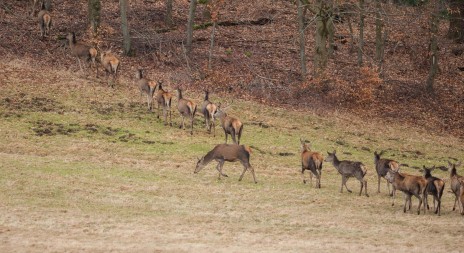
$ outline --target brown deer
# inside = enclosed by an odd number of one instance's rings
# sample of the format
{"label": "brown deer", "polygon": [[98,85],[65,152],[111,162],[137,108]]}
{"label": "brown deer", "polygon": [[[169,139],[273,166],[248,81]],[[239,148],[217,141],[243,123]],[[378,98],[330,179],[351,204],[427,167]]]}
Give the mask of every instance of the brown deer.
{"label": "brown deer", "polygon": [[228,177],[227,175],[222,172],[223,165],[226,161],[231,162],[239,161],[245,167],[239,179],[241,181],[246,171],[250,170],[252,174],[254,182],[257,183],[254,170],[250,163],[249,158],[250,160],[251,149],[247,146],[243,145],[231,144],[218,144],[210,151],[204,156],[198,160],[194,173],[197,173],[213,160],[218,161],[217,169],[219,173],[218,179],[221,179],[221,176]]}
{"label": "brown deer", "polygon": [[39,27],[41,31],[41,39],[43,39],[45,35],[49,36],[50,29],[51,25],[51,21],[52,21],[50,13],[45,9],[45,3],[43,2],[41,7],[41,11],[38,14]]}
{"label": "brown deer", "polygon": [[[427,181],[427,183],[426,187],[424,191],[424,204],[429,210],[428,199],[428,194],[431,194],[433,197],[433,202],[434,206],[435,214],[441,215],[441,200],[445,186],[445,182],[441,179],[438,178],[431,175],[431,171],[435,170],[435,165],[431,168],[426,168],[428,167],[423,166],[423,173],[424,177]],[[435,206],[435,202],[437,202],[437,206]]]}
{"label": "brown deer", "polygon": [[195,114],[197,109],[197,105],[191,100],[183,98],[182,91],[180,88],[177,88],[178,96],[178,110],[182,118],[182,121],[179,127],[180,128],[184,129],[185,127],[184,123],[185,117],[189,117],[191,121],[191,135],[193,135],[194,119]]}
{"label": "brown deer", "polygon": [[[94,48],[84,44],[76,41],[75,33],[73,32],[68,34],[66,38],[68,39],[71,52],[72,55],[77,58],[79,66],[81,71],[83,71],[82,65],[81,63],[81,59],[83,59],[86,61],[91,61],[91,63],[96,69],[96,62],[97,50]],[[97,70],[97,75],[98,73],[98,68]]]}
{"label": "brown deer", "polygon": [[[120,60],[109,50],[106,51],[101,53],[100,61],[106,73],[108,79],[109,74],[110,75],[111,75],[113,80],[111,84],[111,87],[113,87],[118,73],[118,71],[120,64]],[[98,68],[97,70],[97,76],[98,74]]]}
{"label": "brown deer", "polygon": [[459,180],[458,180],[460,184],[458,200],[459,207],[461,215],[464,215],[464,178],[459,178]]}
{"label": "brown deer", "polygon": [[240,144],[240,141],[243,129],[243,125],[241,121],[238,119],[234,117],[228,116],[228,114],[221,109],[221,104],[220,102],[217,106],[217,110],[214,116],[220,120],[222,128],[223,128],[225,135],[225,143],[227,143],[228,138],[228,134],[230,134],[234,143],[239,144]]}
{"label": "brown deer", "polygon": [[359,196],[361,196],[362,191],[364,187],[366,197],[369,197],[367,190],[367,182],[364,178],[367,172],[366,166],[360,162],[351,161],[345,160],[341,161],[337,158],[335,149],[333,153],[327,152],[329,154],[325,160],[327,162],[331,162],[333,165],[342,176],[342,182],[340,192],[341,194],[343,191],[343,186],[345,186],[346,190],[351,193],[352,191],[347,188],[346,184],[347,180],[351,177],[355,177],[361,184]]}
{"label": "brown deer", "polygon": [[[403,211],[406,213],[407,207],[411,208],[411,196],[414,195],[419,201],[418,209],[417,211],[420,215],[420,208],[422,204],[424,192],[427,184],[427,180],[424,177],[411,175],[404,173],[400,173],[399,169],[390,169],[385,177],[395,188],[395,189],[403,192],[405,196],[405,199]],[[393,192],[392,200],[392,206],[394,206],[395,192]],[[424,213],[425,211],[425,204],[424,206]]]}
{"label": "brown deer", "polygon": [[[380,193],[380,181],[383,176],[384,179],[389,169],[398,169],[400,164],[396,161],[389,159],[383,159],[379,158],[384,154],[384,150],[379,153],[378,154],[375,150],[374,155],[374,162],[378,178],[378,193]],[[387,184],[388,192],[390,196],[393,196],[393,191],[395,191],[395,187],[392,187],[392,191],[390,191],[390,183],[386,179]]]}
{"label": "brown deer", "polygon": [[161,105],[163,107],[164,125],[168,125],[167,120],[167,116],[169,113],[169,125],[172,126],[171,111],[171,105],[173,94],[162,89],[162,81],[158,81],[158,90],[156,94],[156,99],[158,103],[158,119],[159,117],[159,110]]}
{"label": "brown deer", "polygon": [[211,133],[211,129],[213,129],[213,133],[215,137],[215,116],[214,116],[217,110],[217,106],[213,103],[209,101],[209,91],[205,90],[205,97],[200,109],[203,114],[205,121],[205,125],[208,132]]}
{"label": "brown deer", "polygon": [[450,172],[450,183],[451,189],[455,196],[455,200],[453,208],[453,212],[456,208],[456,204],[458,203],[459,199],[460,188],[461,184],[459,180],[463,178],[464,178],[464,177],[457,174],[457,166],[458,168],[461,164],[461,162],[454,164],[448,161]]}
{"label": "brown deer", "polygon": [[144,78],[143,74],[143,70],[139,68],[136,73],[136,82],[140,92],[140,97],[144,94],[146,94],[147,101],[148,111],[152,111],[153,98],[156,87],[156,82]]}
{"label": "brown deer", "polygon": [[310,145],[309,141],[307,144],[305,140],[304,140],[300,138],[301,149],[301,159],[302,169],[301,174],[303,179],[303,183],[306,184],[306,181],[304,175],[304,171],[309,169],[310,173],[310,182],[312,186],[312,175],[313,173],[316,177],[316,188],[321,188],[321,178],[322,166],[324,159],[322,155],[320,153],[311,151]]}

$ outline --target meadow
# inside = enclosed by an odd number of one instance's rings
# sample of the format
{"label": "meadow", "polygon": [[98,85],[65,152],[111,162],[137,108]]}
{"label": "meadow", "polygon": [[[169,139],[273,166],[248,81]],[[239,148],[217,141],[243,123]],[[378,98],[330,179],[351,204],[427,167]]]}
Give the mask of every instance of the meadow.
{"label": "meadow", "polygon": [[[14,60],[0,65],[0,252],[190,252],[194,251],[213,252],[305,252],[310,251],[405,252],[418,251],[461,252],[464,218],[456,211],[451,211],[454,200],[447,181],[440,218],[431,212],[416,215],[417,199],[413,199],[412,212],[403,213],[401,193],[397,195],[396,205],[392,207],[383,178],[381,184],[381,193],[377,193],[377,178],[373,162],[373,151],[387,150],[384,157],[394,158],[404,165],[402,171],[412,174],[421,174],[414,167],[447,165],[447,161],[463,160],[464,148],[459,138],[425,131],[421,128],[394,122],[362,119],[340,111],[316,112],[276,107],[232,98],[225,94],[210,94],[211,101],[232,105],[227,113],[238,117],[245,123],[242,143],[252,148],[251,163],[255,169],[258,183],[254,185],[250,172],[246,173],[243,181],[237,182],[243,167],[238,163],[226,163],[223,170],[229,177],[218,180],[214,162],[197,174],[193,174],[196,161],[217,144],[225,142],[222,130],[216,125],[216,136],[206,133],[202,118],[197,116],[193,137],[188,130],[177,129],[180,119],[173,100],[173,127],[165,126],[156,116],[156,112],[147,112],[144,100],[131,80],[121,78],[115,89],[109,88],[104,81],[69,70],[42,72],[26,61]],[[323,163],[321,190],[302,182],[299,147],[299,138],[310,140],[313,149],[327,156],[327,151],[337,150],[338,158],[362,161],[368,168],[367,178],[369,198],[357,195],[360,183],[352,178],[347,183],[353,193],[339,193],[341,178],[331,164]],[[183,95],[201,104],[202,91],[185,90]],[[450,172],[435,170],[434,175],[447,179]]]}

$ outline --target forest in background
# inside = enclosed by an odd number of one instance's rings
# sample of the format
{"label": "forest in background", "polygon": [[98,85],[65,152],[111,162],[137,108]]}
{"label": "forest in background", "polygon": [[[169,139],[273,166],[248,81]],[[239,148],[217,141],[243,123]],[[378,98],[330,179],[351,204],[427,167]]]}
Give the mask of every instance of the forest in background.
{"label": "forest in background", "polygon": [[[0,31],[1,49],[0,54],[4,60],[24,59],[37,66],[37,71],[51,71],[56,68],[77,70],[74,59],[69,54],[65,38],[67,33],[74,31],[78,39],[102,50],[111,49],[121,57],[120,85],[131,85],[137,68],[144,68],[149,78],[166,80],[172,88],[179,86],[198,91],[208,89],[223,96],[240,97],[269,104],[311,110],[322,115],[327,110],[346,111],[370,120],[384,120],[389,123],[409,123],[436,132],[448,133],[462,138],[464,121],[464,61],[462,38],[462,20],[459,16],[463,7],[461,1],[264,1],[199,1],[193,13],[191,48],[188,37],[189,10],[195,1],[151,1],[145,0],[121,1],[101,1],[97,30],[92,29],[89,20],[91,3],[100,1],[56,1],[52,1],[50,13],[54,19],[51,35],[41,41],[36,18],[29,15],[31,1],[3,1],[0,7],[1,25]],[[130,49],[124,50],[120,6],[126,2]],[[435,54],[438,59],[432,89],[426,87],[431,71],[431,59]],[[459,20],[457,36],[451,37],[450,26],[452,20]],[[302,73],[302,48],[305,56],[306,74]],[[322,21],[322,31],[332,31],[318,38]],[[383,45],[379,54],[378,40]]]}

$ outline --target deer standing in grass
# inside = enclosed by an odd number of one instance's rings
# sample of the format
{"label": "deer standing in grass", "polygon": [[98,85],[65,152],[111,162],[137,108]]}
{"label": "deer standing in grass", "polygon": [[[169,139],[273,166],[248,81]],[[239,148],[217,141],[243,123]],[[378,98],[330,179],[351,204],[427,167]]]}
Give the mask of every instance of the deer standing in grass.
{"label": "deer standing in grass", "polygon": [[251,149],[247,146],[243,145],[231,144],[218,144],[210,151],[204,156],[198,160],[194,173],[197,173],[213,160],[218,161],[217,169],[219,173],[218,179],[221,179],[221,176],[228,177],[227,175],[222,172],[223,166],[226,161],[230,162],[234,162],[239,161],[245,167],[239,179],[241,181],[246,171],[250,170],[252,174],[254,182],[257,183],[254,170],[250,163],[250,159]]}
{"label": "deer standing in grass", "polygon": [[351,161],[345,160],[341,161],[337,158],[335,149],[333,153],[327,152],[329,154],[325,160],[327,162],[331,162],[333,165],[342,176],[342,182],[340,192],[341,194],[343,191],[343,186],[345,186],[346,190],[351,193],[352,191],[347,188],[346,183],[350,177],[354,177],[361,183],[359,195],[360,197],[364,187],[365,197],[369,197],[367,190],[367,182],[364,178],[367,172],[365,165],[360,162]]}
{"label": "deer standing in grass", "polygon": [[301,149],[301,160],[302,168],[301,172],[303,180],[303,183],[306,184],[306,181],[304,175],[304,171],[309,169],[310,173],[310,182],[312,186],[312,175],[314,174],[316,177],[316,188],[321,188],[321,178],[322,166],[324,158],[323,157],[320,153],[311,151],[310,145],[309,141],[307,144],[305,140],[304,140],[300,138]]}
{"label": "deer standing in grass", "polygon": [[[417,210],[418,214],[420,214],[420,209],[423,202],[423,197],[425,189],[427,184],[427,180],[424,177],[411,175],[404,173],[400,173],[399,169],[390,169],[387,173],[386,178],[395,188],[395,189],[403,192],[405,201],[404,204],[403,211],[406,212],[408,206],[408,210],[411,209],[411,197],[414,195],[419,201],[418,209]],[[392,200],[392,206],[394,206],[395,192],[393,192]],[[424,213],[425,211],[425,203],[424,205]]]}
{"label": "deer standing in grass", "polygon": [[[109,50],[106,51],[101,53],[100,61],[106,73],[108,79],[109,74],[110,75],[111,75],[113,80],[110,87],[114,87],[114,82],[115,82],[120,64],[120,60]],[[98,74],[98,68],[97,70],[97,76]]]}
{"label": "deer standing in grass", "polygon": [[458,168],[461,164],[461,162],[454,164],[450,162],[448,162],[450,171],[450,185],[451,189],[455,196],[455,200],[453,208],[453,212],[456,208],[456,204],[458,203],[460,195],[460,189],[461,185],[460,180],[463,179],[464,179],[464,177],[457,174],[457,166]]}
{"label": "deer standing in grass", "polygon": [[181,115],[182,119],[182,121],[179,127],[180,128],[184,129],[185,127],[184,123],[185,117],[186,117],[190,118],[191,122],[191,135],[193,135],[194,117],[197,109],[197,105],[191,100],[183,98],[182,91],[179,87],[177,90],[178,94],[178,110]]}
{"label": "deer standing in grass", "polygon": [[171,107],[172,97],[173,97],[172,93],[165,91],[162,86],[162,81],[158,81],[157,88],[158,89],[155,95],[155,98],[157,102],[158,106],[157,110],[158,114],[158,118],[160,117],[160,113],[159,111],[161,106],[163,108],[164,124],[167,125],[167,117],[169,113],[169,125],[172,126],[171,113]]}
{"label": "deer standing in grass", "polygon": [[[97,50],[94,48],[84,44],[76,41],[75,33],[73,32],[68,34],[66,38],[69,42],[69,46],[71,51],[71,55],[77,58],[79,66],[81,71],[83,71],[81,60],[82,59],[86,61],[91,61],[91,63],[96,69],[96,62]],[[97,75],[98,73],[98,68],[97,70]]]}
{"label": "deer standing in grass", "polygon": [[230,134],[234,143],[239,144],[240,144],[240,141],[243,129],[243,125],[241,121],[239,119],[230,116],[221,109],[221,104],[220,102],[217,106],[217,110],[214,116],[220,120],[222,128],[223,128],[225,135],[225,143],[227,143],[228,138],[228,134]]}
{"label": "deer standing in grass", "polygon": [[[398,169],[400,164],[396,161],[389,159],[383,159],[379,158],[384,154],[384,150],[379,153],[378,154],[375,150],[374,155],[374,162],[378,178],[378,193],[380,193],[380,181],[383,176],[384,179],[387,173],[390,168],[394,169]],[[393,192],[395,191],[395,187],[392,187],[392,191],[390,191],[390,183],[386,179],[387,184],[388,192],[390,196],[393,196]]]}
{"label": "deer standing in grass", "polygon": [[139,68],[136,73],[136,82],[140,92],[140,97],[144,94],[146,94],[147,101],[148,111],[152,111],[153,98],[156,87],[156,82],[144,78],[143,74],[143,70]]}
{"label": "deer standing in grass", "polygon": [[211,133],[211,129],[213,129],[213,133],[215,137],[215,114],[217,110],[217,106],[213,103],[209,101],[209,91],[205,90],[205,97],[200,109],[204,117],[205,121],[205,125],[208,132]]}
{"label": "deer standing in grass", "polygon": [[41,11],[38,14],[39,27],[41,31],[41,39],[43,39],[45,35],[48,36],[49,36],[51,24],[51,20],[52,21],[50,13],[45,9],[45,3],[43,2],[41,7]]}
{"label": "deer standing in grass", "polygon": [[461,215],[464,215],[464,178],[459,178],[458,182],[460,183],[459,193],[458,198],[458,202]]}
{"label": "deer standing in grass", "polygon": [[[431,175],[431,171],[435,170],[435,165],[431,168],[426,168],[428,167],[423,166],[423,171],[424,177],[427,181],[426,189],[424,191],[424,204],[429,210],[428,199],[428,194],[431,194],[433,197],[433,203],[435,212],[439,217],[441,214],[441,200],[445,186],[445,182],[441,179],[438,178]],[[435,207],[435,202],[437,202],[437,204]]]}

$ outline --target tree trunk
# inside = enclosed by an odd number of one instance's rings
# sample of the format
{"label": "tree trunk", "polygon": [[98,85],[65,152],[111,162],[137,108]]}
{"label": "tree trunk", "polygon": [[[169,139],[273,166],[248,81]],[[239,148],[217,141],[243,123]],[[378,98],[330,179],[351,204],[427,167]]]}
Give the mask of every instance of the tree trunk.
{"label": "tree trunk", "polygon": [[165,24],[168,26],[172,26],[173,24],[172,12],[173,4],[172,0],[166,0],[166,11]]}
{"label": "tree trunk", "polygon": [[450,0],[449,9],[450,9],[449,28],[447,36],[449,39],[453,39],[455,42],[460,43],[464,43],[464,1],[462,0]]}
{"label": "tree trunk", "polygon": [[210,43],[209,57],[208,62],[208,69],[211,70],[212,66],[212,54],[214,46],[214,40],[215,32],[217,24],[217,22],[214,22],[213,25],[211,34]]}
{"label": "tree trunk", "polygon": [[100,20],[101,16],[100,14],[101,8],[101,4],[100,0],[88,0],[88,14],[89,24],[93,33],[94,36],[96,36],[100,25]]}
{"label": "tree trunk", "polygon": [[298,10],[299,36],[299,40],[300,58],[301,76],[302,80],[306,80],[307,71],[306,64],[305,43],[305,19],[304,15],[305,11],[304,2],[303,4],[302,0],[298,0]]}
{"label": "tree trunk", "polygon": [[359,0],[360,21],[359,26],[359,33],[358,52],[358,66],[362,66],[363,62],[363,55],[364,35],[364,0]]}
{"label": "tree trunk", "polygon": [[121,24],[123,36],[123,50],[125,55],[131,55],[131,46],[130,31],[129,24],[127,18],[127,13],[129,9],[128,5],[127,0],[119,0],[120,5],[121,19]]}
{"label": "tree trunk", "polygon": [[44,0],[45,9],[48,11],[52,11],[52,1],[50,0]]}
{"label": "tree trunk", "polygon": [[192,49],[193,33],[193,29],[195,13],[197,2],[197,0],[190,0],[189,14],[188,18],[187,29],[187,35],[186,48],[187,54],[191,54],[190,53]]}
{"label": "tree trunk", "polygon": [[431,35],[430,42],[430,68],[428,78],[426,82],[426,88],[428,92],[433,92],[434,88],[434,82],[436,75],[438,71],[438,43],[437,38],[438,34],[439,16],[439,4],[436,0],[432,2],[433,6],[434,4],[431,17],[430,28]]}
{"label": "tree trunk", "polygon": [[381,4],[381,0],[376,0],[376,17],[375,21],[376,27],[376,52],[375,59],[377,63],[378,73],[382,73],[383,60],[384,52],[384,39],[382,35],[383,24],[382,20],[381,11],[382,13]]}

